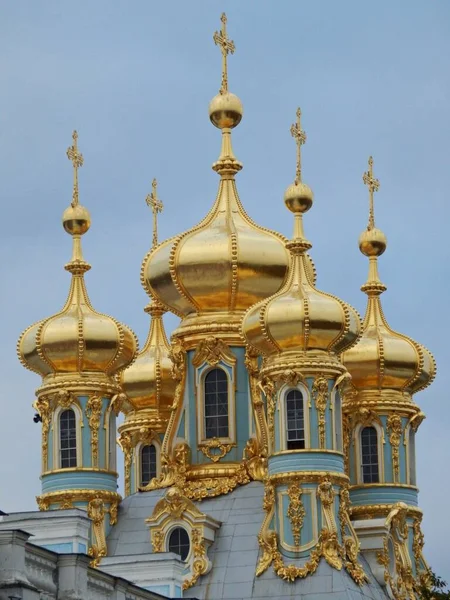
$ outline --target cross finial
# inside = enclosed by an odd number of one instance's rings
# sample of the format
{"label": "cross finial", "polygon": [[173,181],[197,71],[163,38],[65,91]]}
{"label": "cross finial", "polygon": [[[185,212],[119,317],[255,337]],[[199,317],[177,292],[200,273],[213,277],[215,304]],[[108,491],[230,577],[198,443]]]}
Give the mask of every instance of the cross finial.
{"label": "cross finial", "polygon": [[221,17],[222,27],[220,32],[216,31],[213,36],[214,43],[219,46],[222,54],[222,81],[220,91],[221,95],[228,91],[227,59],[228,52],[229,53],[233,54],[235,50],[235,46],[234,42],[227,37],[226,27],[227,19],[226,14],[222,13]]}
{"label": "cross finial", "polygon": [[373,159],[370,155],[368,162],[369,170],[363,174],[363,180],[364,184],[368,186],[369,192],[369,215],[368,230],[375,228],[374,211],[374,200],[373,196],[374,192],[378,191],[380,184],[378,179],[374,178],[373,173]]}
{"label": "cross finial", "polygon": [[297,157],[296,172],[295,183],[297,186],[300,181],[301,183],[301,147],[306,141],[306,134],[301,128],[301,110],[299,107],[296,112],[297,119],[296,123],[292,124],[290,130],[291,134],[295,141],[297,146]]}
{"label": "cross finial", "polygon": [[157,180],[153,178],[152,185],[152,193],[146,196],[146,201],[147,205],[152,208],[153,216],[153,234],[152,247],[156,246],[158,242],[157,225],[157,214],[163,211],[163,205],[162,201],[158,198],[157,191]]}
{"label": "cross finial", "polygon": [[71,206],[74,207],[79,204],[78,179],[78,168],[82,166],[84,161],[83,156],[78,150],[77,139],[78,141],[78,135],[76,130],[74,130],[72,135],[73,143],[67,150],[67,158],[71,161],[73,165],[74,174],[73,193]]}

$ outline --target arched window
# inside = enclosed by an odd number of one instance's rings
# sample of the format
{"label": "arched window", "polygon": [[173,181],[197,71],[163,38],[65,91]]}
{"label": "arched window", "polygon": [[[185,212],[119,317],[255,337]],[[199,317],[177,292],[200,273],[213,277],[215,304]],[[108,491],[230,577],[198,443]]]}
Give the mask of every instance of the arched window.
{"label": "arched window", "polygon": [[409,432],[408,447],[409,445],[409,481],[410,485],[416,485],[416,469],[415,436],[415,432],[411,426]]}
{"label": "arched window", "polygon": [[59,419],[60,441],[60,469],[77,467],[76,426],[76,419],[74,411],[72,409],[68,409],[61,412]]}
{"label": "arched window", "polygon": [[287,450],[304,449],[305,447],[305,436],[303,395],[299,390],[295,389],[288,392],[286,396],[286,430]]}
{"label": "arched window", "polygon": [[379,481],[378,446],[378,435],[375,427],[364,427],[361,432],[361,471],[363,483],[378,483]]}
{"label": "arched window", "polygon": [[185,561],[189,554],[190,548],[190,543],[189,536],[185,529],[180,527],[176,527],[171,533],[169,538],[168,549],[169,551],[174,553],[180,555],[181,560]]}
{"label": "arched window", "polygon": [[140,454],[141,456],[141,485],[144,486],[148,484],[157,474],[157,470],[156,449],[154,445],[146,445],[142,446]]}
{"label": "arched window", "polygon": [[217,368],[208,372],[205,378],[204,385],[205,419],[205,437],[208,439],[216,437],[221,438],[227,438],[229,434],[228,409],[228,381],[226,373],[221,369]]}

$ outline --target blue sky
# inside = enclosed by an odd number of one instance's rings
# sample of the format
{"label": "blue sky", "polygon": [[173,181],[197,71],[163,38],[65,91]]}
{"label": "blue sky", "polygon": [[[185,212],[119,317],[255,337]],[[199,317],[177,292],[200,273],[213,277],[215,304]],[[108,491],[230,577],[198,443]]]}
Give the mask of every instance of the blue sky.
{"label": "blue sky", "polygon": [[[450,4],[446,0],[381,2],[218,1],[174,2],[133,1],[64,2],[23,0],[0,5],[0,177],[4,228],[0,237],[2,293],[0,297],[3,341],[0,348],[2,390],[0,507],[7,511],[35,508],[34,498],[40,487],[40,427],[33,424],[31,404],[39,379],[19,366],[14,349],[20,332],[31,323],[58,310],[65,300],[70,278],[63,268],[70,256],[70,240],[61,227],[61,214],[71,200],[72,168],[65,155],[74,127],[86,162],[80,173],[80,201],[91,210],[92,228],[83,240],[86,259],[94,265],[86,280],[94,307],[131,325],[144,342],[149,318],[141,311],[147,300],[139,281],[140,262],[151,244],[151,215],[144,202],[155,176],[165,208],[158,225],[161,239],[185,230],[204,216],[214,200],[218,176],[209,168],[220,152],[220,134],[208,121],[207,106],[220,87],[220,53],[211,40],[223,9],[227,12],[229,33],[237,48],[229,63],[230,89],[243,100],[245,115],[233,137],[236,156],[245,164],[237,186],[248,213],[260,224],[290,235],[293,220],[283,204],[283,193],[295,173],[295,147],[288,131],[300,104],[308,140],[303,152],[303,177],[315,192],[315,204],[304,220],[317,269],[319,288],[339,295],[364,313],[365,297],[358,289],[365,280],[368,265],[357,249],[357,237],[366,224],[368,199],[362,179],[369,154],[374,155],[374,170],[382,185],[376,197],[376,222],[388,237],[388,249],[379,262],[381,278],[388,287],[382,303],[391,326],[428,346],[437,358],[438,376],[433,386],[415,398],[428,417],[419,430],[417,451],[427,557],[436,571],[450,580],[447,542],[450,535],[448,512],[450,447],[446,440],[450,422],[446,371],[450,356],[448,320],[448,159],[450,84]],[[170,315],[166,320],[169,332],[178,321]]]}

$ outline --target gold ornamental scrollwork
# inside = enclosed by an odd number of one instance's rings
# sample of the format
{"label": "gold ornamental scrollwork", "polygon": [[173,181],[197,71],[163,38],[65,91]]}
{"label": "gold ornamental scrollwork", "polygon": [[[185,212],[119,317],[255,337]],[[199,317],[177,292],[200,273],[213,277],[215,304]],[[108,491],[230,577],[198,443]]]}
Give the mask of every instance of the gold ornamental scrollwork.
{"label": "gold ornamental scrollwork", "polygon": [[325,377],[319,376],[314,381],[312,388],[312,394],[315,402],[315,406],[318,414],[319,442],[320,448],[322,449],[326,447],[326,422],[325,413],[327,406],[329,394],[328,381]]}
{"label": "gold ornamental scrollwork", "polygon": [[47,471],[48,467],[48,437],[50,426],[52,413],[49,398],[41,396],[33,403],[33,408],[36,410],[40,417],[42,422],[42,468],[43,472]]}
{"label": "gold ornamental scrollwork", "polygon": [[103,404],[101,396],[93,395],[88,398],[85,410],[85,413],[88,420],[91,432],[92,467],[98,466],[98,447],[99,429],[102,411],[102,406]]}
{"label": "gold ornamental scrollwork", "polygon": [[131,494],[131,467],[133,456],[133,450],[132,437],[130,433],[125,431],[120,434],[118,443],[124,454],[124,487],[125,495],[128,496]]}
{"label": "gold ornamental scrollwork", "polygon": [[403,432],[402,419],[400,415],[396,413],[392,413],[387,420],[387,429],[389,433],[389,439],[392,450],[392,457],[393,479],[394,483],[399,481],[399,448]]}
{"label": "gold ornamental scrollwork", "polygon": [[[261,390],[258,384],[259,369],[258,365],[259,355],[254,349],[247,347],[245,357],[245,366],[248,372],[251,400],[254,417],[256,433],[256,445],[253,449],[254,451],[252,456],[247,458],[251,459],[252,463],[264,464],[267,460],[269,449],[269,440],[267,420],[264,409],[264,403],[262,399]],[[252,475],[254,479],[259,478]]]}
{"label": "gold ornamental scrollwork", "polygon": [[163,533],[159,530],[154,530],[156,531],[152,531],[151,538],[152,546],[154,554],[155,553],[159,553],[163,552],[163,546],[164,538]]}
{"label": "gold ornamental scrollwork", "polygon": [[[418,573],[414,576],[412,568],[412,562],[409,550],[409,526],[407,520],[409,506],[400,502],[393,506],[386,520],[386,525],[389,529],[389,534],[384,536],[383,550],[377,553],[377,560],[380,565],[384,566],[384,578],[386,583],[389,587],[395,600],[416,600],[418,593],[423,582],[423,577],[427,573]],[[391,573],[391,562],[389,548],[389,540],[392,545],[395,564],[395,572]],[[414,556],[419,553],[420,539],[415,540],[417,544],[414,548],[414,539],[416,532],[413,525],[413,550]]]}
{"label": "gold ornamental scrollwork", "polygon": [[104,524],[105,508],[103,500],[100,498],[94,498],[89,503],[87,509],[88,517],[92,520],[93,535],[95,542],[88,550],[88,554],[92,559],[90,565],[97,568],[102,557],[106,556],[107,550]]}
{"label": "gold ornamental scrollwork", "polygon": [[287,491],[289,498],[289,504],[287,512],[287,516],[291,523],[292,532],[295,546],[300,547],[300,533],[306,513],[301,499],[302,493],[302,489],[298,483],[294,482],[289,487]]}
{"label": "gold ornamental scrollwork", "polygon": [[236,357],[224,341],[214,336],[208,336],[200,342],[192,359],[192,363],[196,368],[206,362],[209,366],[215,366],[222,360],[227,363],[232,365],[236,363]]}
{"label": "gold ornamental scrollwork", "polygon": [[[200,444],[199,448],[204,455],[208,458],[215,463],[221,460],[226,454],[230,452],[233,446],[233,443],[226,444],[222,443],[220,439],[216,437],[214,437]],[[219,450],[219,453],[213,453],[212,450]]]}
{"label": "gold ornamental scrollwork", "polygon": [[206,553],[206,547],[205,540],[200,529],[195,527],[192,531],[192,546],[194,558],[192,568],[193,573],[191,577],[187,579],[183,582],[183,590],[186,590],[195,585],[200,577],[207,572],[209,564]]}
{"label": "gold ornamental scrollwork", "polygon": [[258,384],[260,388],[264,394],[266,398],[267,406],[267,420],[269,437],[270,443],[270,447],[273,448],[275,440],[275,434],[274,419],[276,404],[276,386],[273,380],[266,377]]}

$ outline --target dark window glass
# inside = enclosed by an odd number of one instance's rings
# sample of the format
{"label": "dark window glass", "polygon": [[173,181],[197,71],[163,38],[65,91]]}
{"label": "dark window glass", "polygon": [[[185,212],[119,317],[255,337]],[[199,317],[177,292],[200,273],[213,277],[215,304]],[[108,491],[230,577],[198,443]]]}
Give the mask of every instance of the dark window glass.
{"label": "dark window glass", "polygon": [[229,436],[228,409],[228,381],[226,373],[221,369],[213,369],[206,375],[204,385],[205,407],[205,436],[207,439],[215,437],[223,438]]}
{"label": "dark window glass", "polygon": [[156,455],[156,449],[154,445],[144,445],[141,449],[141,485],[144,486],[148,484],[157,474]]}
{"label": "dark window glass", "polygon": [[179,527],[174,529],[170,535],[169,539],[168,550],[175,553],[179,555],[184,562],[189,554],[190,546],[190,542],[189,537],[185,529]]}
{"label": "dark window glass", "polygon": [[76,430],[76,419],[74,411],[71,409],[67,409],[62,412],[59,419],[60,427],[60,468],[72,468],[77,466]]}
{"label": "dark window glass", "polygon": [[377,430],[373,427],[364,427],[361,432],[361,461],[362,477],[363,483],[379,483],[378,449],[378,441]]}
{"label": "dark window glass", "polygon": [[302,393],[298,390],[292,390],[287,393],[286,400],[286,423],[287,445],[287,450],[301,449],[305,448],[304,414],[303,399]]}

